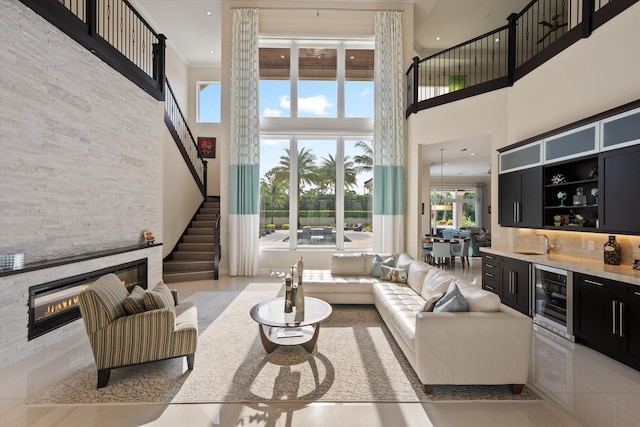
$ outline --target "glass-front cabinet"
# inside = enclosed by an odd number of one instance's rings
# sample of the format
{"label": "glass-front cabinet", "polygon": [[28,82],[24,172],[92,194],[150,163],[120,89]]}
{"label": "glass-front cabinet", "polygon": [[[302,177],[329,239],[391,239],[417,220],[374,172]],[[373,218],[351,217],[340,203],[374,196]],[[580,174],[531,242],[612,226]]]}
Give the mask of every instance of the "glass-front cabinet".
{"label": "glass-front cabinet", "polygon": [[600,149],[603,151],[630,146],[636,144],[640,144],[640,108],[637,108],[614,116],[601,121]]}

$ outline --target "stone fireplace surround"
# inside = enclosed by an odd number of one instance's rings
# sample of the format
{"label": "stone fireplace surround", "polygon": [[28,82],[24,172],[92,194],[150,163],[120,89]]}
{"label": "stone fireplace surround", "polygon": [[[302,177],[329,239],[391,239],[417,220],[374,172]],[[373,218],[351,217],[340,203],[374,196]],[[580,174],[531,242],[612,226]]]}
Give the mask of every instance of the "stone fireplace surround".
{"label": "stone fireplace surround", "polygon": [[29,287],[143,259],[147,259],[147,280],[150,287],[162,280],[162,245],[139,246],[114,250],[109,254],[98,256],[87,255],[82,257],[76,257],[78,261],[41,263],[37,266],[26,265],[22,271],[3,272],[0,276],[0,349],[0,370],[5,368],[56,343],[65,338],[84,331],[84,325],[79,319],[32,340],[28,340],[29,307]]}

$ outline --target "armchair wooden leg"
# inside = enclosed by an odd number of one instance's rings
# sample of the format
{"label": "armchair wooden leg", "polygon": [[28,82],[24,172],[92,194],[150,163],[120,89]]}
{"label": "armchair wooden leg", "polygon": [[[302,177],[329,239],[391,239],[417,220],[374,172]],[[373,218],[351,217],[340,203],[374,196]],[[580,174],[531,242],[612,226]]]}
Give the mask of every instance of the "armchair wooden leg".
{"label": "armchair wooden leg", "polygon": [[511,384],[511,386],[510,386],[513,393],[513,394],[517,395],[521,394],[522,391],[524,387],[524,384]]}
{"label": "armchair wooden leg", "polygon": [[433,385],[423,384],[423,389],[426,395],[427,394],[432,394],[434,386]]}
{"label": "armchair wooden leg", "polygon": [[106,368],[108,369],[98,369],[98,378],[97,389],[102,388],[106,386],[110,377],[110,368]]}
{"label": "armchair wooden leg", "polygon": [[194,366],[194,358],[195,354],[193,353],[186,355],[186,357],[188,366],[188,370],[192,370]]}

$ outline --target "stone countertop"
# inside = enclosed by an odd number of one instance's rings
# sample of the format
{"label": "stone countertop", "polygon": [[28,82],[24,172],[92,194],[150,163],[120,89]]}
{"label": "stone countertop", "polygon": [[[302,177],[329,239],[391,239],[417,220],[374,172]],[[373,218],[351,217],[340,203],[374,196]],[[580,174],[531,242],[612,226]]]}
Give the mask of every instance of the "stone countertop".
{"label": "stone countertop", "polygon": [[533,263],[545,265],[571,271],[623,282],[634,285],[640,286],[640,270],[636,270],[632,269],[631,265],[606,265],[602,262],[563,255],[555,254],[532,254],[531,250],[515,248],[501,249],[486,247],[482,247],[480,250],[487,253]]}

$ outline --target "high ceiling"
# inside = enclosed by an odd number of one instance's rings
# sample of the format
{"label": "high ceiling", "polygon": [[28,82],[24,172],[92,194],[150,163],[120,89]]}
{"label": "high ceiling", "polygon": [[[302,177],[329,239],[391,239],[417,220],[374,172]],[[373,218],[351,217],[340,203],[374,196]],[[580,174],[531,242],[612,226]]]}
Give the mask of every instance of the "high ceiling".
{"label": "high ceiling", "polygon": [[[414,50],[418,56],[425,57],[505,25],[508,14],[521,11],[530,0],[399,0],[414,5]],[[190,67],[221,67],[221,0],[129,0],[157,31],[166,35],[168,43]],[[427,146],[423,151],[423,161],[431,163],[431,175],[440,177],[440,148],[445,148],[444,155],[446,164],[442,175],[449,177],[468,177],[485,175],[490,167],[490,140],[488,136],[458,141],[448,141],[440,146]],[[344,3],[346,7],[354,3],[386,3],[379,0],[333,0],[332,3]],[[312,6],[324,3],[317,1]]]}

